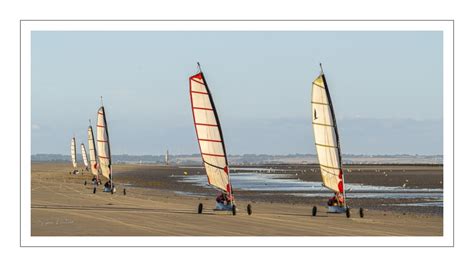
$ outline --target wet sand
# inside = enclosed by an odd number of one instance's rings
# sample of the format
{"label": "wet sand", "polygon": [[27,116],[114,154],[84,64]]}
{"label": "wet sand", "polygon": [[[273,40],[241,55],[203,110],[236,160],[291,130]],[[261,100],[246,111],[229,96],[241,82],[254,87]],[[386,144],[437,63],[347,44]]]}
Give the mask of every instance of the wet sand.
{"label": "wet sand", "polygon": [[[405,185],[407,189],[443,189],[443,166],[410,165],[385,165],[351,165],[345,169],[346,182],[359,183],[366,185],[381,186],[401,186]],[[204,169],[196,166],[179,166],[135,165],[121,165],[114,168],[116,181],[140,187],[155,188],[177,192],[187,192],[197,195],[205,195],[211,197],[216,196],[216,191],[211,188],[206,188],[183,182],[185,172],[188,176],[205,174]],[[387,211],[397,211],[401,213],[431,214],[442,215],[443,207],[427,206],[409,206],[426,200],[413,198],[406,199],[354,198],[350,198],[350,193],[348,193],[349,204],[354,207],[361,207],[372,210]],[[298,192],[287,191],[282,196],[282,192],[262,191],[246,191],[234,189],[236,196],[242,200],[256,202],[315,205],[324,206],[331,194],[328,190],[327,196],[321,197],[303,197],[289,194]],[[320,171],[316,165],[266,165],[264,166],[237,166],[231,169],[231,174],[236,171],[240,172],[265,173],[269,172],[277,174],[284,174],[284,177],[305,181],[321,183]]]}
{"label": "wet sand", "polygon": [[[70,175],[70,164],[32,163],[31,229],[33,236],[441,236],[443,232],[443,218],[437,212],[400,212],[396,210],[367,209],[364,218],[360,218],[355,209],[349,219],[340,214],[327,214],[324,203],[306,203],[314,200],[295,201],[276,196],[260,199],[258,192],[236,192],[239,210],[236,217],[226,213],[213,211],[215,191],[179,181],[178,175],[203,174],[202,168],[138,165],[115,165],[114,169],[118,190],[116,194],[105,193],[99,190],[94,195],[90,184],[91,174]],[[318,213],[316,217],[311,217],[311,209],[314,204],[318,205]],[[204,214],[197,214],[197,203],[204,203]],[[253,213],[250,217],[246,212],[246,207],[249,202],[252,206]],[[439,177],[435,177],[431,183],[435,187]],[[126,195],[123,194],[123,188],[127,188]],[[187,192],[184,196],[178,192]],[[194,196],[190,193],[199,194]]]}

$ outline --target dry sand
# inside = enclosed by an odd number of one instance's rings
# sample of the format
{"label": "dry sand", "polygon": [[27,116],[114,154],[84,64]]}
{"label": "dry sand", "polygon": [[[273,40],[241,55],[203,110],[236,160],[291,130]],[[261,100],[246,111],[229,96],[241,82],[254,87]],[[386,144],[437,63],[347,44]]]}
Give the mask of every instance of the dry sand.
{"label": "dry sand", "polygon": [[[303,203],[252,202],[253,213],[250,217],[246,212],[247,202],[241,201],[237,203],[239,210],[236,217],[226,213],[218,213],[211,211],[214,205],[213,196],[205,197],[182,196],[168,190],[141,188],[129,188],[125,196],[120,187],[116,194],[105,193],[100,190],[93,194],[89,174],[69,175],[69,164],[56,164],[32,163],[31,231],[33,236],[210,236],[439,236],[443,235],[443,216],[428,214],[405,214],[394,212],[368,210],[364,218],[359,218],[357,212],[353,211],[352,217],[348,219],[345,215],[327,214],[323,206],[318,207],[318,216],[311,217],[311,206]],[[197,206],[201,201],[204,205],[204,214],[197,214]],[[118,170],[129,168],[126,166],[116,166]],[[84,186],[84,180],[88,180],[88,185]]]}

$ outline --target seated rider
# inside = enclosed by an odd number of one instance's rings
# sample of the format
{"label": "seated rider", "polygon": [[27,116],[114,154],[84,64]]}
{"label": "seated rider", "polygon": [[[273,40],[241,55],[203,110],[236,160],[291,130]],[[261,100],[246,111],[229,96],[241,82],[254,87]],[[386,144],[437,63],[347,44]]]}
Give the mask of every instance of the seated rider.
{"label": "seated rider", "polygon": [[335,195],[331,198],[328,201],[328,206],[335,206],[340,205],[338,206],[343,206],[344,202],[344,198],[341,194],[335,193]]}
{"label": "seated rider", "polygon": [[225,198],[224,193],[220,192],[222,193],[219,193],[216,199],[216,202],[223,204],[224,204],[224,203],[226,199],[226,196]]}
{"label": "seated rider", "polygon": [[220,203],[224,205],[229,205],[232,201],[232,197],[227,194],[221,192],[217,197],[216,200],[216,202]]}

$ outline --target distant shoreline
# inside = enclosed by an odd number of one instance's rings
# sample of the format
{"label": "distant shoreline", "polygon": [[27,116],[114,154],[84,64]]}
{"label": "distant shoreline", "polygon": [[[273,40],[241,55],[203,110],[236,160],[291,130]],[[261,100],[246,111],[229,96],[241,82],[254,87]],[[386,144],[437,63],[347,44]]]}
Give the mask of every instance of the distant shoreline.
{"label": "distant shoreline", "polygon": [[[409,155],[405,154],[389,155],[359,155],[347,154],[342,156],[343,164],[347,166],[354,165],[421,165],[425,164],[430,166],[443,164],[443,155]],[[263,154],[246,154],[242,155],[228,155],[229,165],[270,165],[274,164],[278,165],[293,164],[310,165],[312,164],[317,165],[317,156],[313,154],[269,155]],[[113,162],[127,164],[165,164],[165,155],[134,155],[120,154],[118,155],[112,155]],[[169,154],[169,164],[182,166],[185,165],[202,165],[202,160],[200,154],[182,155],[177,155]],[[70,162],[70,155],[52,154],[35,154],[31,156],[31,162]],[[79,154],[76,158],[82,158]]]}

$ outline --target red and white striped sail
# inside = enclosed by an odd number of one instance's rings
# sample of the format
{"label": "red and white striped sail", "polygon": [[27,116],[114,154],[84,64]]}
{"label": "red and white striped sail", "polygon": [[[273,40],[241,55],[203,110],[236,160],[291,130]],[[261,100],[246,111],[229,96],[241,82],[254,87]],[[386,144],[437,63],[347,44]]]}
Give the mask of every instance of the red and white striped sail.
{"label": "red and white striped sail", "polygon": [[77,168],[76,153],[76,141],[74,137],[73,137],[71,141],[71,145],[70,149],[71,151],[71,155],[72,163],[75,170]]}
{"label": "red and white striped sail", "polygon": [[92,127],[90,126],[89,125],[88,132],[88,145],[89,149],[90,165],[91,171],[93,175],[98,175],[98,169],[99,167],[96,160],[96,149],[95,140]]}
{"label": "red and white striped sail", "polygon": [[191,103],[194,122],[197,137],[201,153],[208,179],[208,183],[220,190],[231,194],[231,189],[228,164],[226,154],[225,147],[220,124],[212,97],[202,72],[200,72],[189,78]]}
{"label": "red and white striped sail", "polygon": [[85,147],[83,143],[81,143],[81,151],[84,164],[86,167],[87,169],[89,165],[86,151]]}
{"label": "red and white striped sail", "polygon": [[111,180],[111,158],[109,138],[105,110],[103,106],[98,109],[97,130],[97,151],[100,168],[102,175]]}
{"label": "red and white striped sail", "polygon": [[315,142],[323,183],[326,187],[337,193],[344,193],[344,177],[342,169],[342,165],[338,133],[336,121],[330,96],[325,77],[322,72],[313,82],[312,91],[312,120]]}

